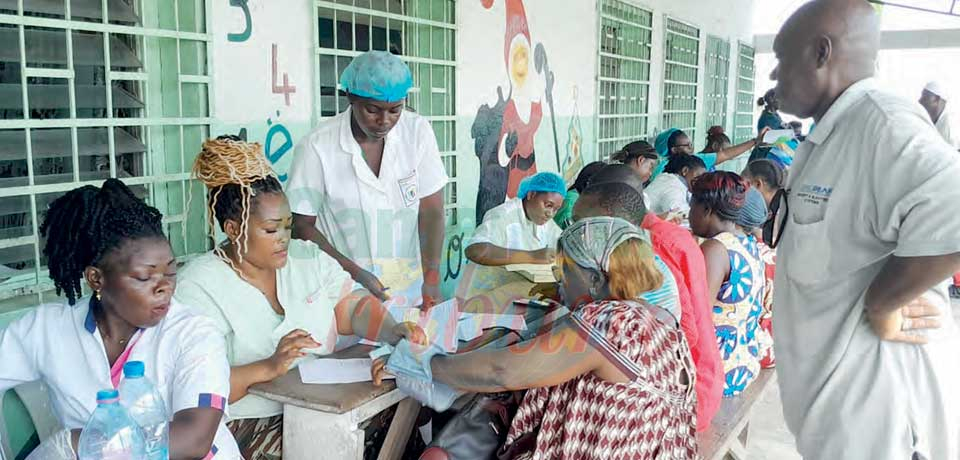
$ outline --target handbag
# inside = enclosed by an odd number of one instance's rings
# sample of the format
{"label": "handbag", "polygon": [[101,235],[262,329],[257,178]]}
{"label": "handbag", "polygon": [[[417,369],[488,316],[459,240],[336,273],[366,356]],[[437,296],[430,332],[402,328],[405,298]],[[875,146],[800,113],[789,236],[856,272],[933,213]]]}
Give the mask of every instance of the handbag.
{"label": "handbag", "polygon": [[465,460],[513,458],[514,457],[501,457],[498,450],[505,441],[512,419],[518,408],[524,392],[503,392],[487,394],[475,394],[447,424],[430,444],[421,456],[420,460]]}

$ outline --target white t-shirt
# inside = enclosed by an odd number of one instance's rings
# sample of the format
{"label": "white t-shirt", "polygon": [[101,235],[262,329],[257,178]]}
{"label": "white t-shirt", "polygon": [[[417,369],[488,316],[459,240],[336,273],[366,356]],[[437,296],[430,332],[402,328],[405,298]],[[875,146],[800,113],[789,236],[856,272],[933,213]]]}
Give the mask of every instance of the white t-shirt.
{"label": "white t-shirt", "polygon": [[664,173],[658,176],[644,191],[648,210],[656,214],[661,215],[670,212],[677,212],[686,215],[690,210],[689,199],[690,194],[684,179],[680,175]]}
{"label": "white t-shirt", "polygon": [[[333,352],[337,341],[337,329],[334,309],[338,301],[351,292],[353,284],[349,276],[335,260],[310,241],[292,240],[289,247],[287,264],[276,273],[278,300],[285,310],[283,316],[277,314],[261,291],[239,277],[233,269],[211,252],[190,261],[179,271],[176,298],[195,307],[212,319],[220,334],[226,341],[227,356],[231,366],[241,366],[265,359],[273,355],[281,338],[296,328],[309,332],[322,347],[310,351],[323,356]],[[282,414],[282,404],[251,394],[231,404],[230,419],[261,418]]]}
{"label": "white t-shirt", "polygon": [[950,112],[945,110],[938,119],[935,125],[936,129],[941,135],[945,141],[956,149],[960,149],[960,133],[955,132],[952,119]]}
{"label": "white t-shirt", "polygon": [[[96,393],[100,390],[113,388],[110,368],[101,336],[89,307],[89,298],[84,298],[71,307],[66,303],[41,305],[0,331],[0,393],[23,383],[41,380],[49,387],[54,412],[65,429],[81,429],[97,406]],[[226,359],[223,339],[210,320],[174,299],[166,316],[158,325],[138,332],[139,338],[132,340],[128,361],[142,361],[145,365],[145,375],[156,385],[166,404],[168,413],[199,407],[215,407],[223,409],[226,415],[229,390],[229,366]],[[241,459],[240,454],[233,436],[221,421],[208,459]]]}
{"label": "white t-shirt", "polygon": [[[542,225],[537,225],[526,217],[521,198],[513,198],[490,210],[485,214],[482,224],[477,227],[467,246],[480,243],[487,243],[506,249],[526,251],[533,251],[549,248],[555,248],[562,232],[561,228],[551,219]],[[511,282],[526,280],[519,275],[508,272],[503,267],[489,267],[475,264],[476,269],[468,272],[472,276],[464,276],[461,282],[468,298]]]}
{"label": "white t-shirt", "polygon": [[837,99],[797,151],[787,184],[789,214],[778,252],[775,295],[776,317],[774,334],[778,376],[785,418],[805,459],[900,460],[913,458],[934,459],[960,459],[960,340],[944,283],[924,295],[942,308],[942,329],[928,334],[931,343],[921,346],[882,342],[871,330],[864,311],[864,296],[869,286],[891,256],[906,257],[931,256],[960,252],[960,218],[952,210],[960,200],[960,156],[940,138],[921,106],[880,90],[874,78],[853,85]]}
{"label": "white t-shirt", "polygon": [[448,181],[440,155],[434,132],[426,119],[413,112],[404,111],[396,125],[386,137],[379,178],[374,175],[364,160],[361,149],[351,132],[351,109],[343,113],[322,122],[297,145],[286,188],[294,214],[317,216],[316,227],[335,248],[360,266],[378,276],[396,303],[413,306],[421,303],[422,270],[420,260],[418,221],[420,199],[440,191]]}

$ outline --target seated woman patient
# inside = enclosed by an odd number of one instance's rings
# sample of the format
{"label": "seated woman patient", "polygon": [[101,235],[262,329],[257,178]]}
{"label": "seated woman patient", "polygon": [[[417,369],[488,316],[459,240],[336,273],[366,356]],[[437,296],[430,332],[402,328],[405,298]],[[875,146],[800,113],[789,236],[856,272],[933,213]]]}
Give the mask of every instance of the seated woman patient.
{"label": "seated woman patient", "polygon": [[555,258],[557,241],[562,231],[552,219],[561,207],[567,192],[563,179],[555,173],[543,172],[527,178],[520,184],[517,198],[511,199],[487,212],[466,248],[465,255],[475,265],[469,266],[458,287],[458,296],[468,300],[465,308],[472,308],[474,300],[482,298],[485,303],[491,303],[495,309],[508,305],[514,297],[526,296],[533,284],[519,275],[506,271],[503,266],[514,264],[552,264]]}
{"label": "seated woman patient", "polygon": [[216,219],[226,237],[214,250],[191,261],[181,271],[181,282],[176,292],[177,299],[195,306],[213,319],[218,337],[226,340],[230,371],[230,429],[236,437],[245,460],[281,458],[282,405],[248,393],[250,385],[271,380],[283,375],[307,352],[324,356],[334,351],[338,335],[354,335],[393,344],[403,336],[422,343],[424,333],[413,323],[396,323],[381,303],[362,289],[355,290],[349,274],[333,259],[311,242],[291,239],[292,215],[287,199],[259,144],[242,142],[233,135],[206,141],[194,164],[193,174],[208,187],[209,214]]}
{"label": "seated woman patient", "polygon": [[[67,298],[61,303],[38,306],[0,331],[0,393],[25,382],[40,381],[49,388],[53,411],[64,429],[43,441],[35,455],[74,460],[79,434],[97,406],[97,392],[118,387],[125,362],[143,361],[146,376],[155,384],[172,418],[169,427],[169,459],[241,459],[236,443],[223,422],[229,385],[229,370],[223,342],[212,321],[173,298],[177,277],[177,264],[165,234],[160,212],[141,201],[120,180],[108,179],[101,188],[86,186],[70,191],[51,203],[39,231],[45,238],[44,253],[55,288]],[[81,298],[81,282],[87,286],[93,295]]]}
{"label": "seated woman patient", "polygon": [[737,224],[746,201],[749,184],[735,173],[719,171],[703,175],[693,185],[690,216],[691,229],[696,236],[706,240],[700,245],[705,258],[709,291],[713,299],[713,318],[725,377],[723,393],[725,397],[735,396],[746,390],[759,374],[761,356],[758,330],[765,284],[764,265],[755,239],[745,234]]}
{"label": "seated woman patient", "polygon": [[[643,459],[697,459],[695,408],[695,372],[685,338],[675,319],[665,311],[638,299],[643,292],[659,287],[663,279],[656,268],[647,234],[625,220],[611,217],[588,217],[574,223],[561,235],[556,269],[564,302],[573,312],[554,324],[551,331],[506,349],[485,349],[449,356],[420,354],[418,361],[403,341],[388,361],[415,362],[423,367],[417,372],[464,391],[487,392],[528,389],[501,449],[502,458]],[[390,365],[378,359],[372,369],[376,384]]]}

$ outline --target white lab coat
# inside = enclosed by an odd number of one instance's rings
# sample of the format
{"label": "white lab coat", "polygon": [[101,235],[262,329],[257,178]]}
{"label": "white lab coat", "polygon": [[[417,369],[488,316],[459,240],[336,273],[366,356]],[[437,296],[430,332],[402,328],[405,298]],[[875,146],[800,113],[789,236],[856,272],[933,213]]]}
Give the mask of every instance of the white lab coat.
{"label": "white lab coat", "polygon": [[418,221],[420,199],[440,191],[448,182],[434,133],[428,121],[414,112],[404,111],[396,125],[386,137],[380,174],[375,176],[363,158],[361,149],[351,132],[351,109],[322,122],[297,145],[286,188],[293,213],[316,216],[316,227],[339,251],[362,267],[378,276],[397,304],[414,305],[421,303],[422,270],[420,260]]}

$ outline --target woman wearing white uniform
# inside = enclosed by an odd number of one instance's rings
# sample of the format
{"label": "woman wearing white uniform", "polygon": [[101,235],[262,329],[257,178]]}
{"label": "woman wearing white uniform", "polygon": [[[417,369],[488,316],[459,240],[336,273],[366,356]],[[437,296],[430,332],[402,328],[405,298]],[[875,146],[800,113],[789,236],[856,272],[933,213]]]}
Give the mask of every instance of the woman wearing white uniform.
{"label": "woman wearing white uniform", "polygon": [[323,122],[297,145],[287,187],[294,218],[294,237],[315,242],[322,250],[334,258],[352,278],[381,299],[393,298],[399,304],[430,306],[439,299],[439,265],[444,236],[443,188],[447,181],[434,132],[425,118],[404,109],[404,102],[412,83],[410,69],[397,57],[386,52],[372,51],[355,58],[342,74],[340,83],[350,102],[349,110]]}
{"label": "woman wearing white uniform", "polygon": [[228,360],[231,366],[229,402],[232,408],[228,425],[246,460],[266,460],[282,457],[282,404],[247,393],[251,385],[272,380],[285,374],[307,350],[321,356],[333,352],[339,334],[363,336],[371,340],[395,344],[400,338],[422,333],[414,323],[396,323],[379,301],[363,290],[353,290],[354,283],[336,261],[311,242],[290,239],[292,217],[287,200],[259,144],[243,142],[230,135],[205,142],[195,162],[194,173],[209,189],[210,215],[215,217],[227,239],[214,250],[191,261],[182,270],[175,297],[196,307],[213,319],[218,335],[226,339]]}
{"label": "woman wearing white uniform", "polygon": [[[40,231],[46,238],[44,250],[53,284],[68,298],[64,303],[39,306],[0,332],[0,393],[20,384],[39,380],[49,386],[53,408],[64,430],[45,440],[40,449],[48,454],[59,451],[65,458],[74,459],[80,431],[96,407],[97,391],[118,387],[123,366],[127,361],[144,361],[147,377],[156,384],[172,420],[169,427],[169,459],[240,459],[236,443],[223,422],[229,388],[229,369],[224,351],[224,343],[211,321],[173,299],[178,267],[163,231],[160,212],[142,202],[120,180],[108,179],[100,189],[89,185],[71,191],[52,202]],[[82,279],[94,294],[80,299]]]}
{"label": "woman wearing white uniform", "polygon": [[691,185],[695,179],[706,172],[706,166],[702,159],[693,155],[673,155],[664,169],[663,174],[659,175],[644,191],[645,198],[649,211],[665,218],[671,214],[681,216],[680,220],[686,222],[690,209],[690,193]]}
{"label": "woman wearing white uniform", "polygon": [[519,275],[507,271],[502,267],[513,264],[553,264],[556,254],[556,245],[562,231],[552,218],[561,207],[566,193],[565,183],[559,175],[543,171],[520,182],[517,198],[511,199],[487,212],[465,249],[465,256],[474,264],[465,273],[457,292],[470,303],[478,294],[485,294],[484,301],[493,303],[491,307],[498,308],[509,304],[513,296],[526,296],[533,284]]}

